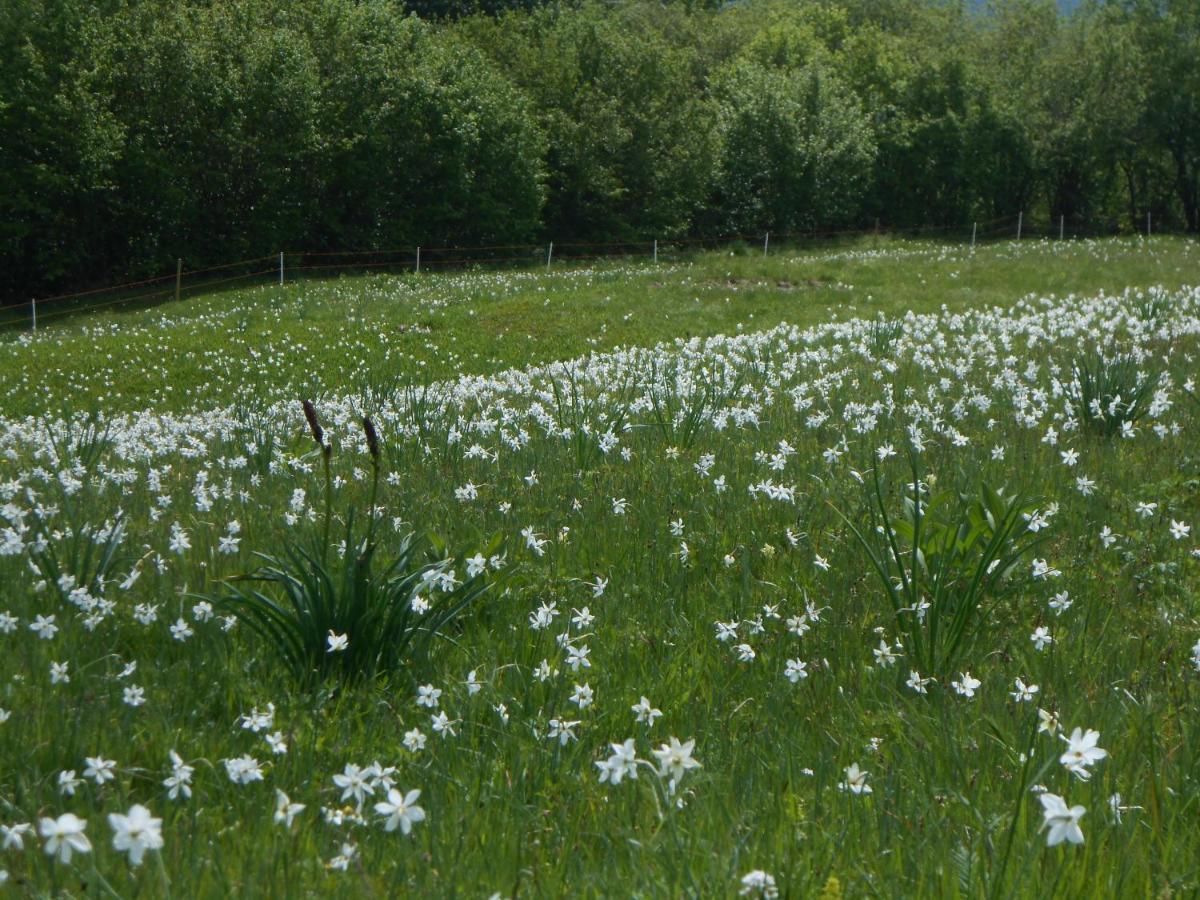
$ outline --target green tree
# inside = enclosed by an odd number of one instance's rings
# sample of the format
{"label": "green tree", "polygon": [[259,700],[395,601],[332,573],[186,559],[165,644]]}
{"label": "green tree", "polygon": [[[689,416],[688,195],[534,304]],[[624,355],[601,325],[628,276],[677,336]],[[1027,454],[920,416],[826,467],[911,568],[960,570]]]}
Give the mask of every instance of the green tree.
{"label": "green tree", "polygon": [[1143,0],[1134,9],[1140,48],[1145,59],[1147,76],[1145,122],[1155,144],[1164,150],[1172,169],[1174,187],[1187,229],[1200,232],[1200,61],[1200,5],[1190,0]]}
{"label": "green tree", "polygon": [[26,299],[77,279],[105,276],[104,201],[113,189],[113,166],[120,153],[122,128],[96,90],[94,57],[98,34],[110,4],[77,3],[66,0],[4,0],[0,5],[0,297]]}
{"label": "green tree", "polygon": [[194,265],[269,254],[281,249],[370,249],[449,243],[467,244],[527,239],[537,228],[541,199],[541,140],[523,98],[479,53],[440,36],[434,28],[384,2],[248,0],[193,7],[137,5],[115,26],[106,61],[110,95],[129,136],[116,174],[123,187],[113,219],[128,236],[129,256],[158,271],[178,255]]}
{"label": "green tree", "polygon": [[564,239],[616,240],[678,233],[686,229],[703,203],[713,163],[711,112],[696,79],[694,51],[674,45],[642,19],[639,6],[609,8],[587,3],[578,9],[548,8],[527,15],[466,23],[462,32],[487,51],[534,101],[538,121],[547,139],[547,197],[543,223],[547,234]]}
{"label": "green tree", "polygon": [[301,238],[317,201],[312,189],[322,161],[316,115],[320,98],[319,70],[307,41],[301,39],[304,16],[299,8],[255,0],[190,7],[152,3],[132,5],[113,25],[104,61],[111,104],[124,125],[126,142],[115,176],[123,189],[111,205],[115,225],[125,236],[127,255],[147,271],[161,271],[177,256],[195,265],[270,253]]}
{"label": "green tree", "polygon": [[874,156],[875,146],[868,123],[854,96],[847,91],[831,68],[818,61],[796,69],[770,68],[744,60],[720,74],[714,87],[720,110],[721,161],[715,180],[713,204],[723,227],[738,232],[763,229],[784,231],[843,225],[856,220]]}
{"label": "green tree", "polygon": [[417,244],[464,245],[528,240],[537,229],[543,196],[543,140],[527,100],[482,54],[415,18],[399,19],[383,4],[346,5],[340,21],[327,24],[327,37],[322,38],[323,68],[328,71],[323,100],[324,132],[331,136],[319,229],[322,242],[337,247],[393,247]]}

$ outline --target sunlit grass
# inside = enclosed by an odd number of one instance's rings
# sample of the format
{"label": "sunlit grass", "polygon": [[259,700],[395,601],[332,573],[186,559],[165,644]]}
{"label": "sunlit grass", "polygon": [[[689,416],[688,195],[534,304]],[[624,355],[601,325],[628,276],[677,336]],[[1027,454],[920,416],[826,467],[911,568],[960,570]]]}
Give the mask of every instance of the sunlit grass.
{"label": "sunlit grass", "polygon": [[[1144,896],[1195,891],[1199,650],[1200,440],[1194,382],[1200,321],[1191,243],[1168,241],[949,248],[904,245],[770,259],[710,256],[681,266],[418,282],[378,278],[254,292],[64,326],[33,341],[6,343],[0,447],[0,826],[78,815],[92,849],[60,862],[33,832],[0,852],[0,867],[19,894],[173,896],[733,896],[761,870],[785,896]],[[430,640],[430,653],[365,678],[302,677],[221,603],[229,587],[293,545],[351,568],[360,549],[348,512],[370,517],[381,561],[402,553],[407,535],[436,535],[430,570],[466,580],[485,561],[505,577]],[[1084,427],[1074,361],[1103,353],[1135,360],[1153,382],[1127,434]],[[107,820],[140,804],[161,820],[162,843],[134,867]],[[1062,760],[1073,729],[1095,730],[1107,755],[1070,768]],[[921,652],[936,621],[953,628],[964,600],[975,602],[950,652]],[[1043,794],[1087,810],[1080,820],[1044,830]],[[312,395],[331,454],[316,450],[299,399]],[[119,520],[124,533],[100,575],[87,545],[105,549]],[[379,480],[361,422],[367,413],[379,427]],[[111,781],[84,774],[95,758],[113,761]],[[330,655],[349,634],[320,626]],[[406,835],[396,803],[420,806]],[[891,597],[885,580],[903,572],[911,583]],[[62,424],[62,410],[102,412]],[[1006,528],[1010,543],[979,552]]]}

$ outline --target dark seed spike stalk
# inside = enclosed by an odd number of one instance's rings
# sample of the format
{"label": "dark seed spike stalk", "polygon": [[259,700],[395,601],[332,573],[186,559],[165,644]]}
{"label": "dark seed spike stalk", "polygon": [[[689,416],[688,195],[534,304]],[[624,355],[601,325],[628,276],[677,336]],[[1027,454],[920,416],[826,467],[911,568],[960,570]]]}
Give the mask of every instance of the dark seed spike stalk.
{"label": "dark seed spike stalk", "polygon": [[302,400],[303,410],[315,442],[324,450],[325,447],[324,434],[323,430],[318,420],[315,407],[311,400]]}
{"label": "dark seed spike stalk", "polygon": [[373,543],[376,521],[376,507],[380,470],[380,448],[378,434],[374,424],[369,416],[363,416],[362,423],[369,453],[371,457],[373,474],[370,501],[368,535],[368,541]]}
{"label": "dark seed spike stalk", "polygon": [[380,457],[380,451],[378,435],[373,422],[368,416],[363,416],[362,423],[366,438],[369,453],[372,457],[374,463],[377,467]]}
{"label": "dark seed spike stalk", "polygon": [[323,538],[321,550],[321,559],[323,564],[327,560],[332,512],[332,483],[331,466],[332,444],[325,442],[325,434],[318,420],[315,407],[311,400],[302,400],[304,413],[314,439],[321,450],[324,469],[325,482],[324,497],[324,517]]}

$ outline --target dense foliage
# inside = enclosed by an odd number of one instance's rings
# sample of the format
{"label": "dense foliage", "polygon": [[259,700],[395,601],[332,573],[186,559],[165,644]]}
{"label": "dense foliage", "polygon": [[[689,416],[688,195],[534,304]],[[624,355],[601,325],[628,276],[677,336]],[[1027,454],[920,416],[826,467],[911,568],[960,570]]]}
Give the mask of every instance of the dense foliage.
{"label": "dense foliage", "polygon": [[1023,212],[1034,222],[1066,222],[1073,231],[1142,229],[1148,214],[1164,228],[1200,228],[1200,6],[1190,0],[1110,0],[1062,13],[1051,0],[999,0],[982,8],[935,0],[706,3],[427,3],[407,9],[395,0],[196,0],[5,0],[0,6],[0,296],[11,300],[165,270],[180,256],[190,268],[288,249],[372,249],[408,246],[502,244],[542,239],[608,241],[696,234],[851,227],[953,225]]}

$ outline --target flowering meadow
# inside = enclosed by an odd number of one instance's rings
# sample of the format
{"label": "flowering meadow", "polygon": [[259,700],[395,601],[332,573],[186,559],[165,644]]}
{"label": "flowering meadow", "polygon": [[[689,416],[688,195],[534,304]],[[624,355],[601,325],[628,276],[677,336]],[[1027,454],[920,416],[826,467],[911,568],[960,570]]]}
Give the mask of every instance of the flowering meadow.
{"label": "flowering meadow", "polygon": [[1200,888],[1200,384],[1200,258],[1193,242],[1161,239],[955,247],[901,243],[772,256],[715,254],[653,266],[629,262],[561,272],[368,277],[255,289],[141,311],[74,318],[36,334],[9,332],[0,348],[0,892],[59,896],[963,896],[1186,896]]}

